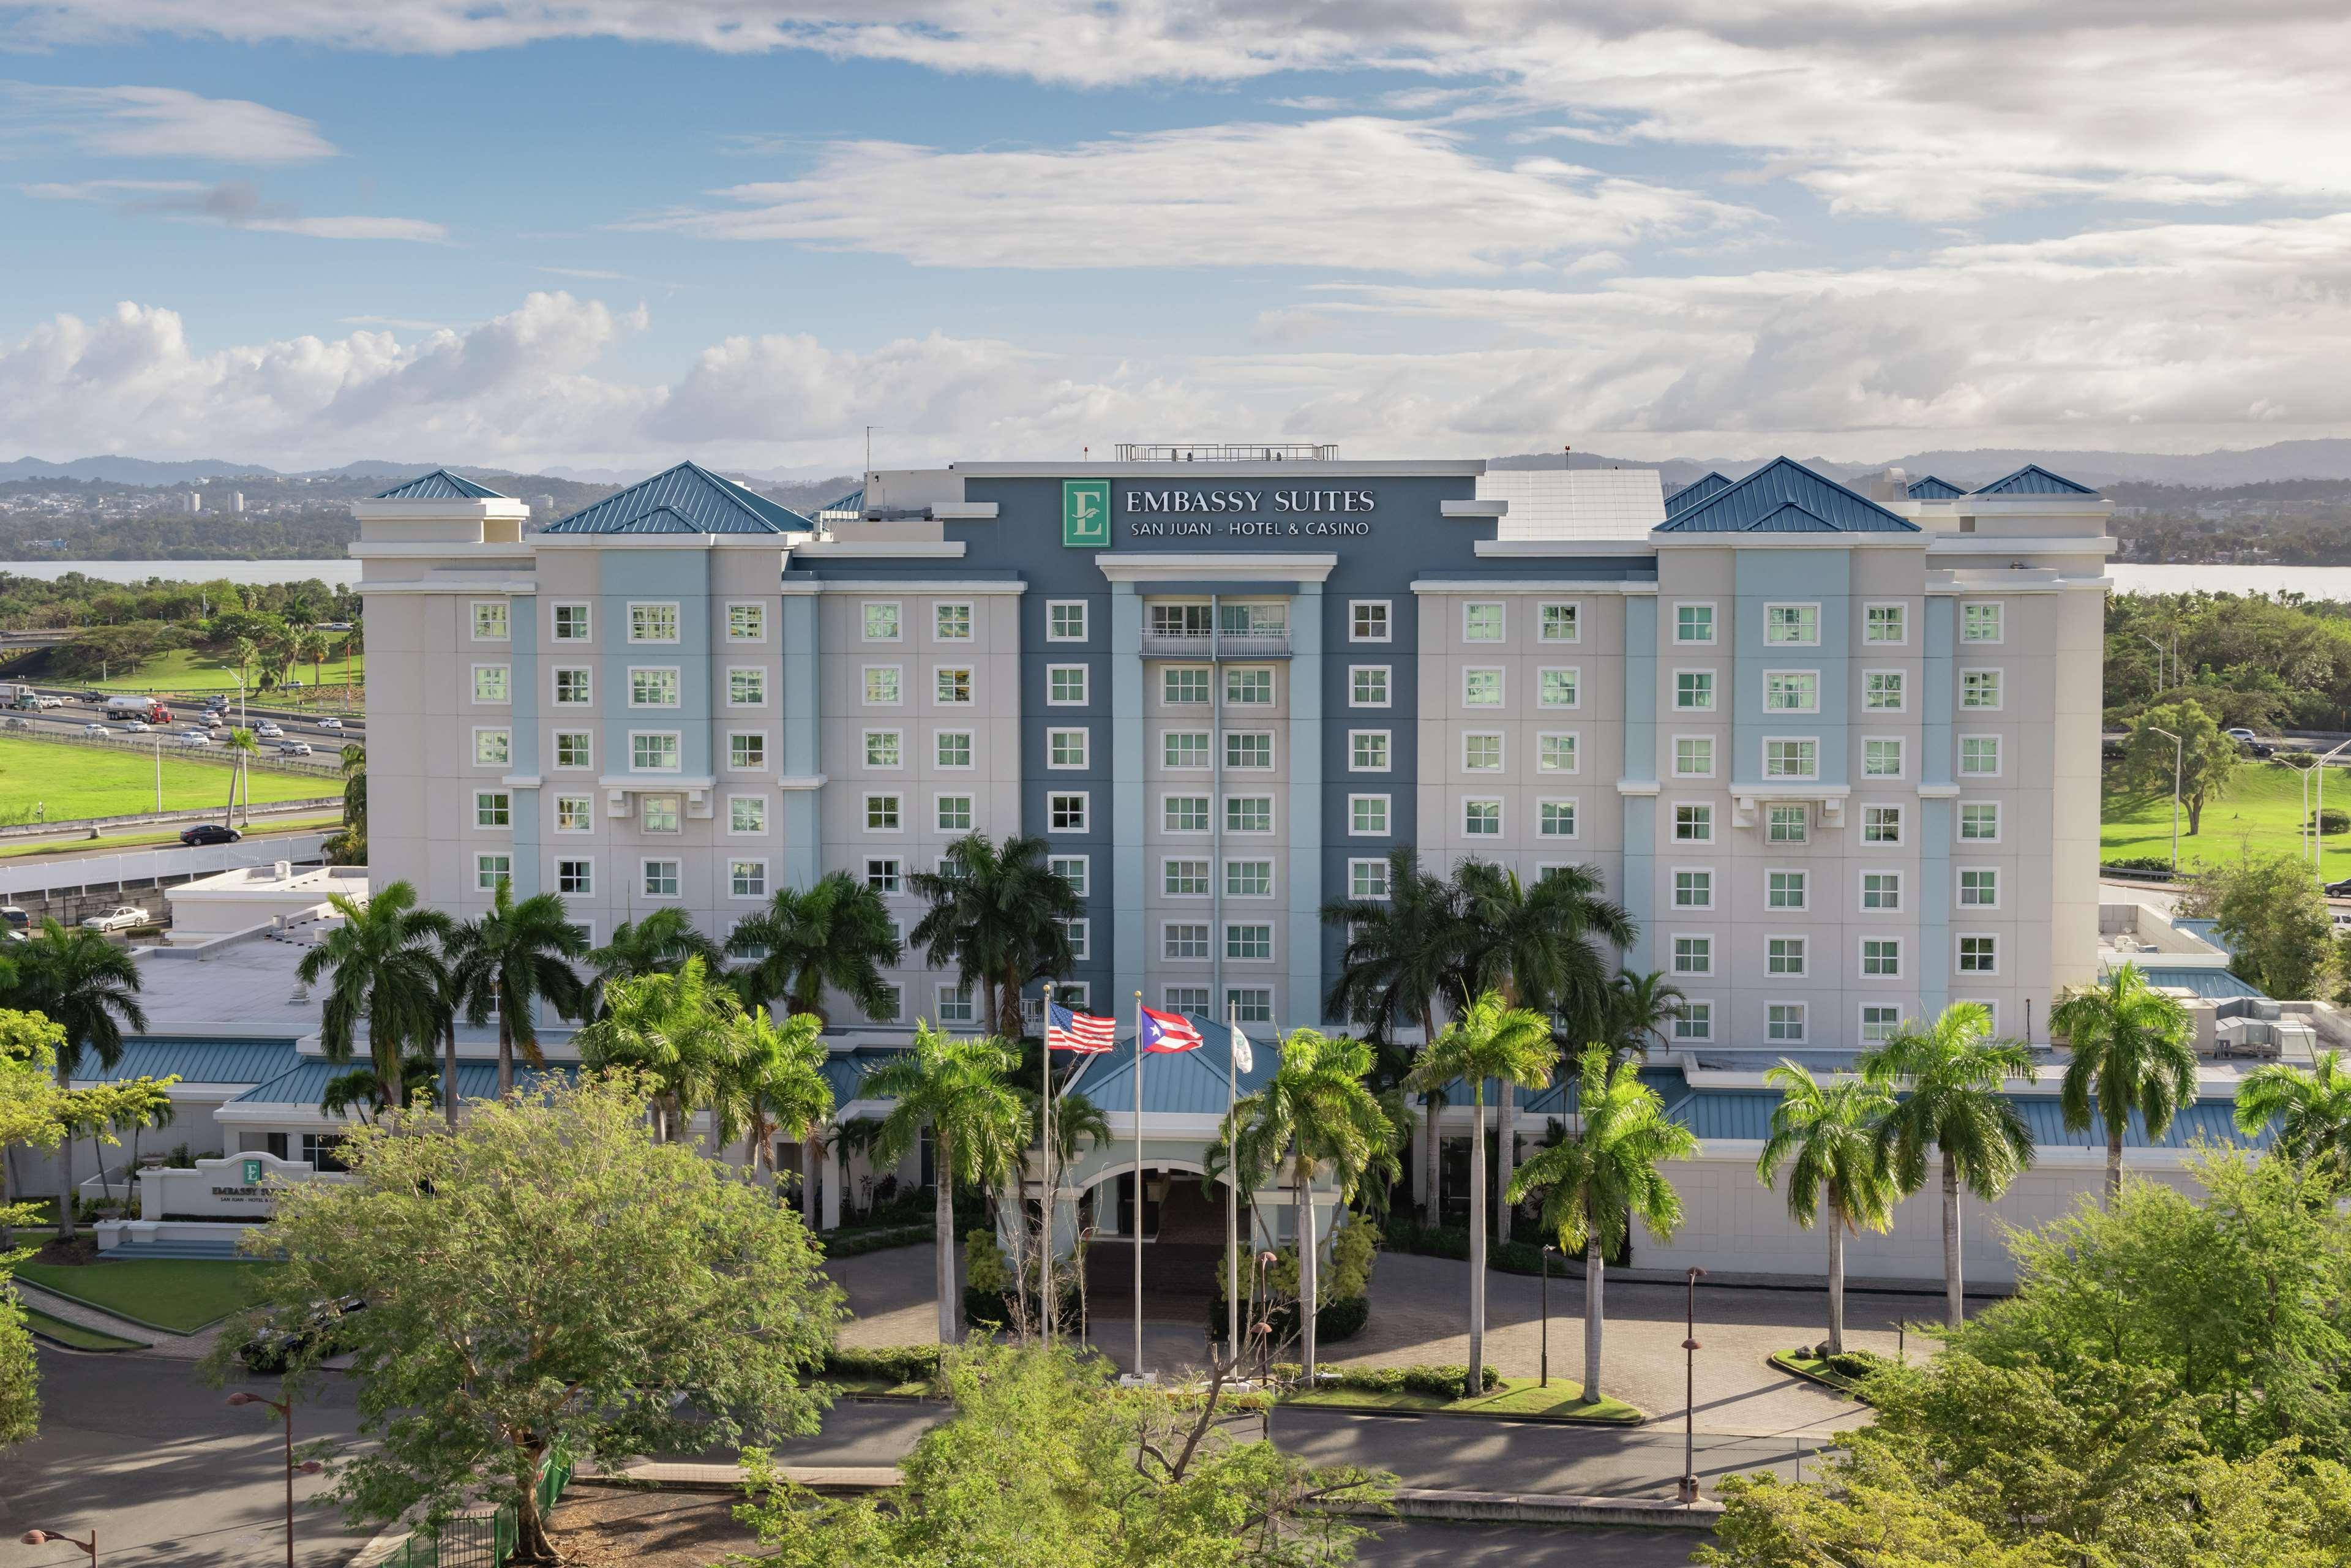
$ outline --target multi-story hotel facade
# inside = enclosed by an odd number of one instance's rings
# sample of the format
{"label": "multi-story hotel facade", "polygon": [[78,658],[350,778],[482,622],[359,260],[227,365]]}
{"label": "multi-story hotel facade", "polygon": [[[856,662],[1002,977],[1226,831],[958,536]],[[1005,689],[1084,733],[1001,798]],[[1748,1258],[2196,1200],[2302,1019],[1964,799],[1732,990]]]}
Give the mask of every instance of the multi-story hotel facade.
{"label": "multi-story hotel facade", "polygon": [[[1478,857],[1536,878],[1557,865],[1590,866],[1640,928],[1627,967],[1665,972],[1690,1000],[1676,1044],[1694,1049],[1847,1051],[1953,999],[1990,1003],[2001,1032],[2045,1041],[2049,998],[2096,973],[2098,750],[2107,502],[2035,467],[1977,490],[1889,475],[1853,490],[1783,458],[1735,483],[1712,475],[1667,497],[1648,471],[1493,472],[1467,461],[1343,463],[1326,450],[1176,448],[1111,463],[982,463],[867,475],[862,491],[809,518],[688,464],[535,530],[522,504],[437,472],[358,505],[370,656],[371,876],[464,916],[486,907],[497,883],[560,894],[592,938],[668,905],[719,937],[776,891],[841,869],[877,887],[908,931],[923,913],[907,883],[966,832],[1038,834],[1084,899],[1071,984],[1097,1011],[1149,1002],[1277,1028],[1323,1022],[1342,937],[1321,916],[1332,900],[1384,896],[1389,852],[1411,846],[1437,872]],[[834,1009],[843,1044],[900,1037],[917,1017],[970,1025],[979,1005],[910,950],[887,1018]]]}

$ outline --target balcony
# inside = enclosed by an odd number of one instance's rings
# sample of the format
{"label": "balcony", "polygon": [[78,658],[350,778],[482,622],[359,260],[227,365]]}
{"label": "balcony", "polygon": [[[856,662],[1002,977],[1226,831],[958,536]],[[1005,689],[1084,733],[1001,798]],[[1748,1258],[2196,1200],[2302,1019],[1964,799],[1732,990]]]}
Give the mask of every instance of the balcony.
{"label": "balcony", "polygon": [[1144,658],[1192,661],[1256,661],[1289,658],[1292,653],[1287,630],[1224,633],[1212,637],[1209,633],[1144,632],[1141,638],[1141,653]]}

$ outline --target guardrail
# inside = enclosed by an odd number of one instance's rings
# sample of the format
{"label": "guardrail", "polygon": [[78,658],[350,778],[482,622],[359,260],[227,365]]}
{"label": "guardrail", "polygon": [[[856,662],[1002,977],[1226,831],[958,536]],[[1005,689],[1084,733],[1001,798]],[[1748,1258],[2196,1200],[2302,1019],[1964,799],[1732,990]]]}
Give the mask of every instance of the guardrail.
{"label": "guardrail", "polygon": [[[172,737],[181,732],[153,731],[144,736],[89,736],[64,730],[46,729],[19,718],[0,722],[0,734],[43,742],[129,752],[145,756],[159,748],[169,755],[233,766],[236,754],[217,744],[198,747],[183,745]],[[259,740],[257,750],[246,756],[248,766],[297,775],[340,777],[340,753],[314,751],[308,758],[272,752],[273,740]],[[7,728],[10,723],[23,723],[23,729]]]}
{"label": "guardrail", "polygon": [[[79,834],[86,837],[111,827],[160,826],[219,820],[225,808],[216,806],[83,819],[54,819],[42,821],[0,826],[0,841],[15,839]],[[296,815],[340,808],[340,795],[266,803],[253,809],[254,815]],[[247,814],[240,804],[239,815]]]}

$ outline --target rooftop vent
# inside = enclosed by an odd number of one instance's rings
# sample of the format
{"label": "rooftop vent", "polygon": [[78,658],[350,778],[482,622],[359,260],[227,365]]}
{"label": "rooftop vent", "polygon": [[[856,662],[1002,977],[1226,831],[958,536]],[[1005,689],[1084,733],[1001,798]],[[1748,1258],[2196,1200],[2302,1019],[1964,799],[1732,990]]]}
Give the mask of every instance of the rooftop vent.
{"label": "rooftop vent", "polygon": [[1270,463],[1307,461],[1330,462],[1338,459],[1336,444],[1290,443],[1261,444],[1119,444],[1115,446],[1116,461],[1128,463],[1242,462]]}

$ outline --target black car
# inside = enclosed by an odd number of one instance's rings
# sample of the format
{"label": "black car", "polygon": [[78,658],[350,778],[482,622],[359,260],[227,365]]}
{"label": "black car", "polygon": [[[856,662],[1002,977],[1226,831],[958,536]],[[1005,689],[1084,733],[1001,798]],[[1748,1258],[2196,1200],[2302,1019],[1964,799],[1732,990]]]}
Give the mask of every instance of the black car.
{"label": "black car", "polygon": [[2351,897],[2351,879],[2344,879],[2325,885],[2324,892],[2327,897]]}
{"label": "black car", "polygon": [[351,1297],[322,1303],[303,1315],[290,1330],[266,1322],[256,1329],[237,1354],[250,1371],[264,1375],[283,1375],[295,1359],[315,1353],[320,1356],[340,1354],[347,1344],[344,1320],[364,1311],[367,1303],[360,1297]]}
{"label": "black car", "polygon": [[240,841],[242,834],[235,830],[220,824],[204,823],[186,828],[178,837],[183,845],[195,846],[233,843]]}

